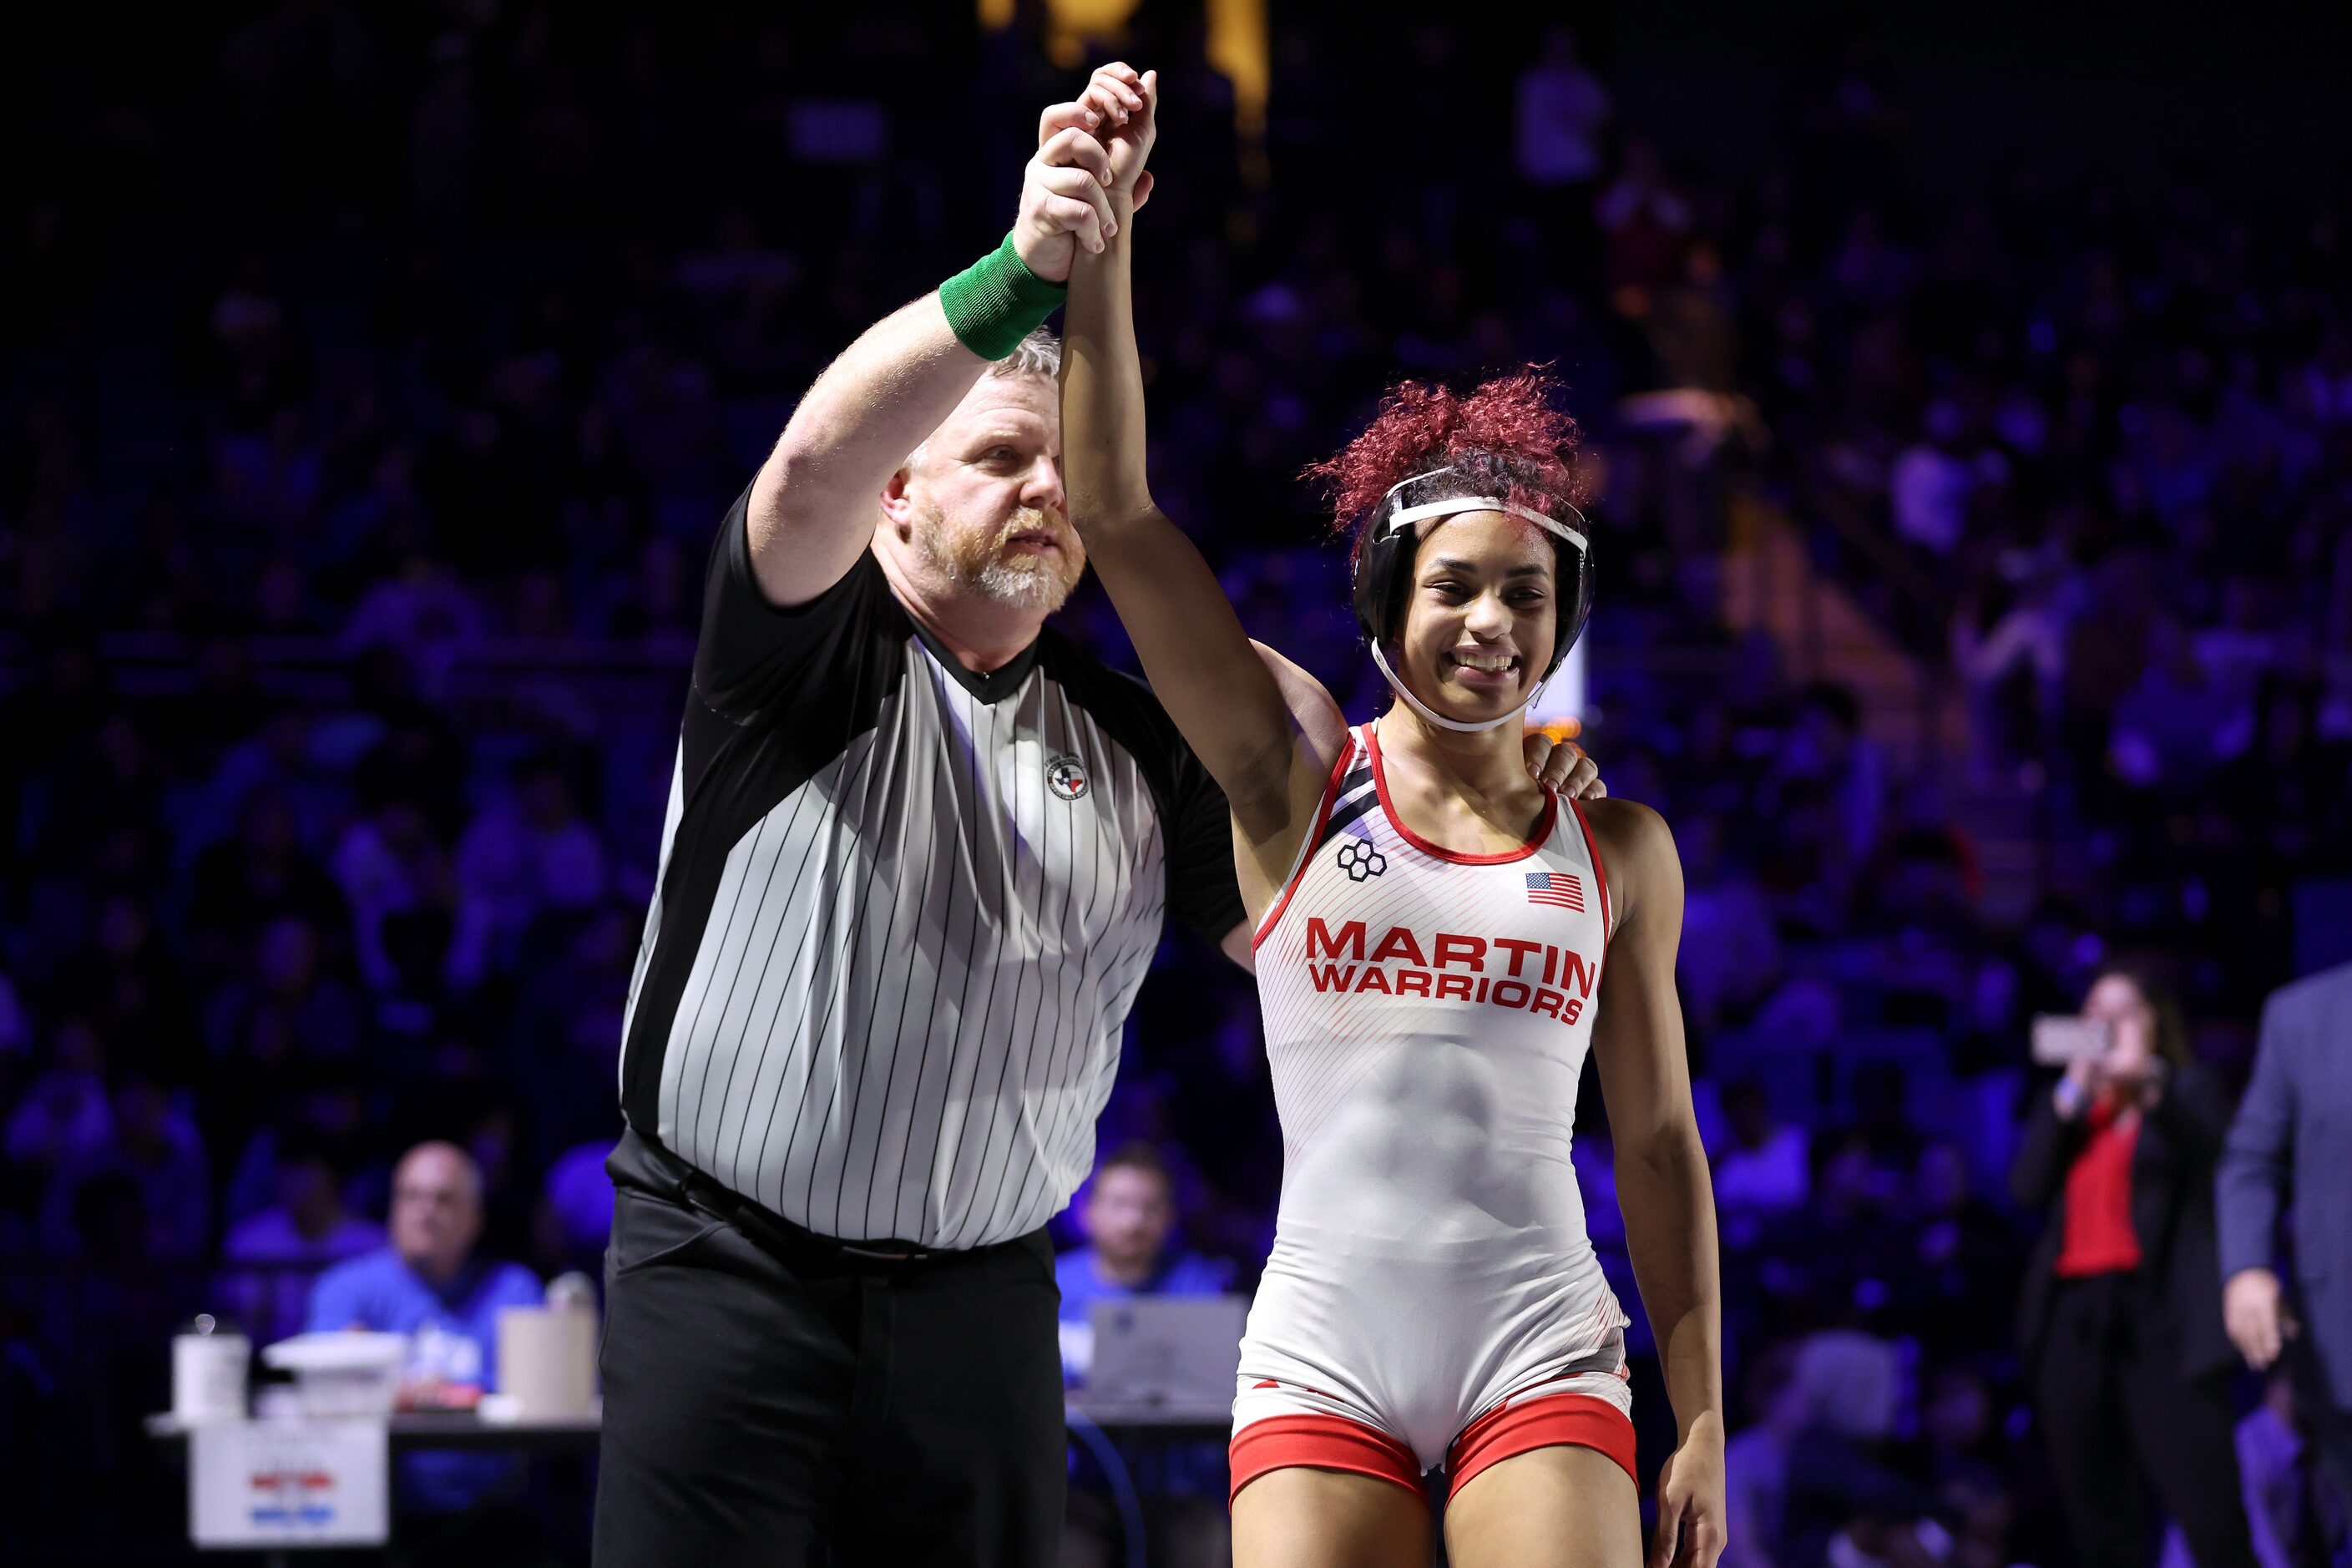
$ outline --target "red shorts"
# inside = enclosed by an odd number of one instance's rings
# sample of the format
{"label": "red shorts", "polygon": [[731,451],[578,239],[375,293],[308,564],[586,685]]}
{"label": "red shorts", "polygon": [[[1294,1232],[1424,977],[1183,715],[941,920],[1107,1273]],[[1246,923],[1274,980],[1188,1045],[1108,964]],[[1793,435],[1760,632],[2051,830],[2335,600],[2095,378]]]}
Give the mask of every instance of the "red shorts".
{"label": "red shorts", "polygon": [[[1591,1394],[1564,1393],[1496,1406],[1472,1422],[1449,1447],[1446,1462],[1449,1500],[1473,1478],[1497,1462],[1546,1446],[1573,1446],[1598,1449],[1634,1477],[1635,1439],[1631,1419],[1611,1402]],[[1331,1414],[1297,1414],[1266,1416],[1245,1426],[1232,1439],[1231,1455],[1232,1497],[1254,1479],[1278,1468],[1302,1467],[1357,1473],[1391,1481],[1423,1496],[1420,1462],[1409,1447],[1369,1425]]]}

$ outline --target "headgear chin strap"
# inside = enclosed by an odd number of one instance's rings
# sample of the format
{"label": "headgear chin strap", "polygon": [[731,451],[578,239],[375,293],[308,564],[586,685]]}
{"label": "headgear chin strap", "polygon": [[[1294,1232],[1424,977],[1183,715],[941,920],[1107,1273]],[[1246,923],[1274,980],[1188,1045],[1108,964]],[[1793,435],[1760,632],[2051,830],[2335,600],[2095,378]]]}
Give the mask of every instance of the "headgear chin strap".
{"label": "headgear chin strap", "polygon": [[1389,664],[1379,644],[1375,642],[1369,645],[1373,661],[1395,694],[1424,721],[1446,730],[1465,733],[1481,732],[1497,728],[1517,719],[1538,696],[1545,682],[1538,680],[1523,701],[1500,716],[1480,721],[1467,721],[1452,719],[1438,713],[1413,695]]}
{"label": "headgear chin strap", "polygon": [[[1354,600],[1359,624],[1376,665],[1392,690],[1424,721],[1457,732],[1481,732],[1512,721],[1531,704],[1582,630],[1591,603],[1590,541],[1583,531],[1503,496],[1463,496],[1403,507],[1375,520],[1357,564]],[[1482,510],[1499,511],[1531,521],[1555,537],[1559,562],[1556,640],[1550,661],[1523,701],[1501,716],[1483,721],[1465,721],[1440,715],[1409,690],[1386,658],[1382,645],[1402,636],[1402,607],[1421,523]],[[1383,509],[1405,486],[1456,469],[1450,465],[1411,477],[1391,487],[1382,501]],[[1564,501],[1559,503],[1580,526],[1584,519]]]}

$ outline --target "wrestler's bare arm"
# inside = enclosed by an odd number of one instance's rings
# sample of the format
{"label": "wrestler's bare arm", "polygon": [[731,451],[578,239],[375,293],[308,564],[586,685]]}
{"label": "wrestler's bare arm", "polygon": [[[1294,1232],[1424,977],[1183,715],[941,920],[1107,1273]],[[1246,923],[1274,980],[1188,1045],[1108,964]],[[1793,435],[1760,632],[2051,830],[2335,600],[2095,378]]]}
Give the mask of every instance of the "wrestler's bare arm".
{"label": "wrestler's bare arm", "polygon": [[1657,1345],[1678,1428],[1678,1447],[1661,1477],[1659,1525],[1652,1561],[1711,1568],[1725,1542],[1724,1419],[1721,1382],[1719,1258],[1709,1170],[1692,1106],[1684,1027],[1674,977],[1685,903],[1683,877],[1674,840],[1664,820],[1647,807],[1612,798],[1583,805],[1601,854],[1614,925],[1606,952],[1592,1045],[1606,1105],[1631,1259]]}
{"label": "wrestler's bare arm", "polygon": [[[1254,917],[1270,903],[1315,814],[1325,779],[1346,732],[1337,707],[1311,677],[1254,646],[1198,548],[1155,507],[1147,482],[1145,411],[1129,282],[1130,235],[1123,228],[1101,252],[1080,257],[1073,274],[1065,332],[1063,405],[1065,471],[1071,517],[1163,706],[1232,805],[1244,898]],[[1148,113],[1120,126],[1112,140],[1114,211],[1126,211],[1153,135]]]}

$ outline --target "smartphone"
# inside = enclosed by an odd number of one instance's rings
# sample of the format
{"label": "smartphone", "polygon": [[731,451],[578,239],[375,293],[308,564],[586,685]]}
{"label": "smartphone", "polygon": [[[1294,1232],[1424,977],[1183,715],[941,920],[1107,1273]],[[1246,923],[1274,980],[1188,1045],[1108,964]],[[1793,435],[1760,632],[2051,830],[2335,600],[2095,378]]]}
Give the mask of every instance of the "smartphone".
{"label": "smartphone", "polygon": [[2031,1054],[2035,1065],[2063,1068],[2080,1059],[2104,1055],[2112,1044],[2113,1029],[2110,1021],[2071,1016],[2039,1015],[2032,1019]]}

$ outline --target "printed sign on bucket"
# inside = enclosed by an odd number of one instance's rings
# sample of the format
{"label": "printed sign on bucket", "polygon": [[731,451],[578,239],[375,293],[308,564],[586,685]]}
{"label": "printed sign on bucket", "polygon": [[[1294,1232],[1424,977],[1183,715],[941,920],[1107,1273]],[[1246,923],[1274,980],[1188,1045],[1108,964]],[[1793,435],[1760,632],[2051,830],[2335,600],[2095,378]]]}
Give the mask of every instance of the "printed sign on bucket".
{"label": "printed sign on bucket", "polygon": [[190,1535],[199,1548],[383,1544],[388,1538],[388,1430],[381,1420],[254,1420],[197,1426],[190,1432]]}

